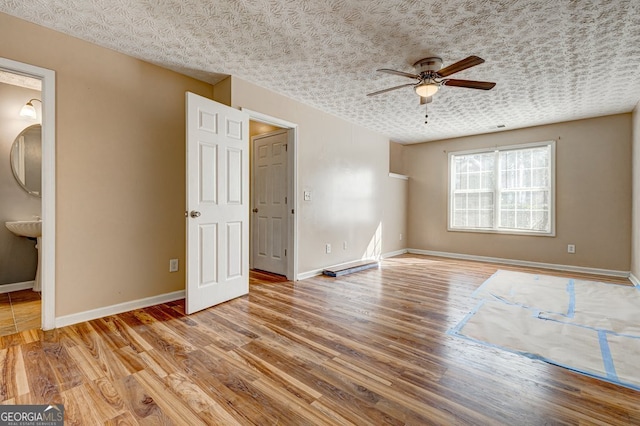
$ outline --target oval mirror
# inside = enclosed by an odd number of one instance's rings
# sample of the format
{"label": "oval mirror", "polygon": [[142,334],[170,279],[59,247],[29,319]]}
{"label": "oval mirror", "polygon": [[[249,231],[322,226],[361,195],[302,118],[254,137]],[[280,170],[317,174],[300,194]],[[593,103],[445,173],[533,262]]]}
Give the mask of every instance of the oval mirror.
{"label": "oval mirror", "polygon": [[41,124],[36,124],[26,128],[17,136],[12,145],[10,155],[11,168],[15,178],[22,188],[30,194],[39,197],[41,196],[41,171],[42,151]]}

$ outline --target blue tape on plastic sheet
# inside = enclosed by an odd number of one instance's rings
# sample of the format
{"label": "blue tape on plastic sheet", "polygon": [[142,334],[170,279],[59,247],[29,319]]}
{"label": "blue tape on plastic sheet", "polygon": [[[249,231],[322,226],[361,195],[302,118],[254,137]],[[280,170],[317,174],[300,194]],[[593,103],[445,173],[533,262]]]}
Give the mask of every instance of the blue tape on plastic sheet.
{"label": "blue tape on plastic sheet", "polygon": [[[608,343],[606,339],[607,332],[603,331],[599,334],[601,350],[606,370],[606,375],[601,375],[574,367],[537,354],[505,347],[467,336],[461,333],[460,330],[473,315],[468,315],[462,322],[452,329],[448,330],[447,334],[473,342],[482,345],[486,347],[498,349],[517,354],[531,359],[549,363],[582,374],[635,390],[640,391],[640,386],[635,384],[621,381],[618,377],[614,367]],[[477,308],[481,307],[481,303]]]}
{"label": "blue tape on plastic sheet", "polygon": [[575,302],[576,304],[575,295],[575,284],[573,279],[572,280],[571,278],[567,284],[567,291],[569,294],[569,304],[568,308],[567,317],[572,318],[575,316]]}
{"label": "blue tape on plastic sheet", "polygon": [[[576,283],[570,278],[566,285],[566,291],[569,297],[569,301],[566,313],[555,313],[560,315],[553,318],[545,318],[545,312],[533,307],[528,307],[514,304],[530,311],[533,316],[546,321],[552,321],[595,331],[597,336],[603,364],[603,373],[596,373],[565,364],[538,354],[506,347],[467,336],[463,332],[463,328],[480,309],[485,302],[495,301],[511,305],[515,305],[496,294],[491,295],[493,299],[480,300],[475,308],[470,312],[454,327],[447,331],[448,335],[455,336],[490,348],[494,348],[521,355],[531,359],[538,360],[552,364],[592,377],[639,391],[640,385],[622,380],[618,376],[608,340],[610,336],[618,336],[633,339],[640,339],[640,335],[634,334],[618,333],[611,330],[605,330],[595,327],[582,324],[577,324],[572,322],[576,314]],[[479,287],[474,294],[475,297],[483,288],[497,273]],[[634,287],[640,292],[640,284]]]}
{"label": "blue tape on plastic sheet", "polygon": [[618,382],[618,378],[613,361],[610,349],[607,338],[607,334],[604,330],[599,330],[598,333],[599,342],[603,360],[606,373],[608,379],[615,382]]}
{"label": "blue tape on plastic sheet", "polygon": [[447,334],[452,335],[461,336],[460,331],[473,316],[477,313],[480,308],[485,302],[486,301],[482,300],[476,305],[476,307],[471,310],[457,325],[457,326],[447,331]]}

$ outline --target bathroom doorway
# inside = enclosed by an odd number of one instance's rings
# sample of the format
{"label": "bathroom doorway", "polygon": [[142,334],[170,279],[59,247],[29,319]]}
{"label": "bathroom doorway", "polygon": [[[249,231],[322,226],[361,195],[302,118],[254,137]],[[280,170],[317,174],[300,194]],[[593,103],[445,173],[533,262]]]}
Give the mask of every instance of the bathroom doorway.
{"label": "bathroom doorway", "polygon": [[[33,240],[37,238],[36,266],[40,280],[41,293],[30,290],[38,281],[36,277],[32,280],[21,278],[0,290],[0,309],[5,308],[4,314],[0,313],[0,324],[3,317],[12,316],[13,325],[5,324],[7,331],[13,326],[17,332],[34,328],[50,329],[55,328],[55,73],[50,70],[0,57],[0,72],[4,77],[13,81],[40,83],[39,91],[19,102],[17,107],[5,109],[5,115],[14,113],[18,121],[13,121],[14,126],[24,125],[25,130],[41,122],[40,132],[41,136],[40,167],[36,174],[40,180],[38,189],[34,189],[24,181],[20,180],[21,173],[34,173],[16,171],[17,166],[6,159],[5,165],[11,164],[11,169],[4,170],[15,177],[15,184],[21,186],[23,200],[32,204],[31,209],[15,209],[3,213],[1,218],[3,231],[8,231],[7,222],[34,222],[41,237],[37,237],[30,228],[23,232],[21,227],[11,227],[15,237],[12,244],[34,245]],[[25,139],[23,154],[14,154],[26,161],[29,155]],[[38,199],[40,204],[39,214],[33,212],[33,199]],[[19,106],[23,104],[31,109],[30,114],[25,115],[25,109]],[[4,155],[9,156],[11,151],[3,150]],[[13,142],[20,137],[19,133],[11,142],[13,147]],[[33,171],[33,161],[29,159],[31,167]],[[26,258],[30,255],[20,256],[17,258]],[[0,253],[6,255],[6,249]],[[8,133],[4,138],[11,138]]]}

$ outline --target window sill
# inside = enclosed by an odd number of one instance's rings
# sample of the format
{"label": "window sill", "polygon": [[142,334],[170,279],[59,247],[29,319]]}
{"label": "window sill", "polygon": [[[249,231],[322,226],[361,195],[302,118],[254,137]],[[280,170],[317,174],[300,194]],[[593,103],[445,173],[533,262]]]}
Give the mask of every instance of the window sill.
{"label": "window sill", "polygon": [[478,233],[495,234],[522,236],[552,237],[556,236],[554,231],[548,233],[544,232],[523,231],[511,230],[504,230],[486,229],[478,228],[468,229],[454,228],[448,227],[446,231],[453,232]]}

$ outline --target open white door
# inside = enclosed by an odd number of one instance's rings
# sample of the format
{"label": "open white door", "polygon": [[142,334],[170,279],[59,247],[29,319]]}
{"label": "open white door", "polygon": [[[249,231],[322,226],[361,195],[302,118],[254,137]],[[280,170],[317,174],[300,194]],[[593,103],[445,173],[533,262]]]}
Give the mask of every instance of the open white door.
{"label": "open white door", "polygon": [[187,226],[186,313],[190,314],[248,293],[249,285],[249,222],[248,114],[215,102],[187,91],[186,99],[187,109]]}
{"label": "open white door", "polygon": [[252,268],[283,275],[287,274],[287,235],[288,229],[287,182],[288,174],[287,167],[288,161],[287,150],[288,134],[286,130],[253,137],[253,174],[252,254]]}

